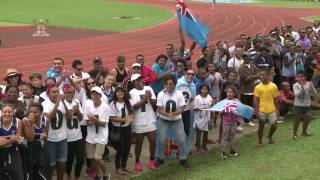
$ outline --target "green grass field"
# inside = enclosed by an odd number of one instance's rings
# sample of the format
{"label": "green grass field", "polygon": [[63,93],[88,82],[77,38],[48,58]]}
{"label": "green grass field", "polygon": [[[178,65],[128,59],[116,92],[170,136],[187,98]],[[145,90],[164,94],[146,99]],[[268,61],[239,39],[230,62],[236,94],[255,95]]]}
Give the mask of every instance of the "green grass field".
{"label": "green grass field", "polygon": [[313,16],[309,17],[303,18],[304,19],[312,22],[316,20],[320,20],[320,16]]}
{"label": "green grass field", "polygon": [[[237,140],[237,147],[240,154],[239,158],[230,158],[226,160],[218,160],[218,149],[214,148],[210,153],[198,156],[194,155],[190,157],[190,163],[192,167],[189,169],[185,169],[181,167],[176,163],[165,166],[155,171],[137,176],[131,179],[143,180],[145,179],[152,180],[157,179],[198,180],[215,180],[219,179],[224,180],[233,180],[237,179],[242,180],[271,180],[269,179],[278,180],[313,180],[320,179],[320,172],[319,174],[320,165],[319,161],[320,157],[319,148],[320,150],[320,123],[318,118],[311,123],[309,130],[315,134],[311,137],[299,137],[297,141],[292,140],[292,123],[289,117],[287,118],[285,123],[279,125],[274,139],[277,143],[272,145],[267,144],[263,147],[257,147],[257,133],[253,133],[245,136]],[[318,112],[316,117],[320,117],[320,113]],[[264,142],[268,142],[266,138]]]}
{"label": "green grass field", "polygon": [[[118,31],[116,32],[128,31],[153,25],[161,23],[166,21],[174,16],[174,14],[167,10],[156,7],[147,6],[134,4],[113,2],[109,0],[1,0],[0,5],[0,25],[4,26],[5,24],[12,23],[32,24],[33,20],[42,18],[47,19],[50,21],[49,25],[56,26],[79,28],[95,29],[99,30]],[[142,19],[116,19],[113,17],[119,17],[122,16],[132,16],[139,17]]]}
{"label": "green grass field", "polygon": [[252,3],[253,5],[264,6],[279,7],[296,8],[316,8],[314,9],[320,8],[320,2],[308,2],[302,1],[284,0],[253,0],[256,2]]}

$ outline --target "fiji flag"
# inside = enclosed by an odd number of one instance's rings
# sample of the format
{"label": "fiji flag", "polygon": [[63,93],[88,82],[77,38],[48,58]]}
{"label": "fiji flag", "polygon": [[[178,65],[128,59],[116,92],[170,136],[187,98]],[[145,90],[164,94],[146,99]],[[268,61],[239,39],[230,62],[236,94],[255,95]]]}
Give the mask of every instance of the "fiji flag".
{"label": "fiji flag", "polygon": [[205,47],[207,44],[208,30],[209,32],[208,28],[199,21],[196,20],[192,14],[190,10],[186,5],[185,3],[180,0],[176,0],[177,13],[179,20],[180,25],[182,29],[192,40],[197,41],[201,48]]}
{"label": "fiji flag", "polygon": [[232,100],[222,100],[209,109],[204,109],[202,110],[213,111],[222,112],[222,111],[230,113],[233,113],[238,115],[242,117],[247,119],[251,119],[254,111],[253,108],[247,105],[245,105],[238,101]]}

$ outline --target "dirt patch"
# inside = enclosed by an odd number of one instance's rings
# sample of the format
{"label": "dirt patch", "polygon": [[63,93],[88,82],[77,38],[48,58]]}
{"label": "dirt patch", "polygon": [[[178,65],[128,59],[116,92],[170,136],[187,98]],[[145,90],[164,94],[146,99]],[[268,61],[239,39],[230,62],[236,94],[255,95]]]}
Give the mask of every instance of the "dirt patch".
{"label": "dirt patch", "polygon": [[38,44],[43,44],[53,42],[61,41],[78,39],[96,36],[104,35],[109,34],[115,32],[102,31],[86,29],[67,28],[50,26],[47,31],[50,35],[50,37],[32,37],[32,35],[35,31],[35,28],[34,28],[30,26],[24,26],[20,27],[0,27],[0,39],[2,43],[1,44],[0,48],[16,47],[18,46]]}

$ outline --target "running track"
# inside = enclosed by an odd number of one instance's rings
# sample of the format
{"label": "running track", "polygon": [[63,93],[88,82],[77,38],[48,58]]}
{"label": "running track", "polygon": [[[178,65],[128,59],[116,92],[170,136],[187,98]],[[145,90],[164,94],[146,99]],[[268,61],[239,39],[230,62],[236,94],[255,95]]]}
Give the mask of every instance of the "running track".
{"label": "running track", "polygon": [[[85,63],[85,70],[91,69],[91,63],[94,56],[99,56],[103,58],[105,66],[109,69],[115,66],[115,58],[119,55],[125,55],[127,59],[127,66],[130,66],[134,60],[136,54],[141,53],[145,55],[147,64],[153,64],[156,55],[165,52],[165,45],[170,42],[178,45],[178,20],[175,18],[167,22],[156,26],[134,31],[123,33],[116,33],[74,40],[69,40],[37,45],[31,45],[0,49],[0,79],[4,77],[5,71],[9,68],[15,68],[27,75],[35,71],[45,72],[51,67],[52,59],[57,56],[63,57],[66,61],[67,69],[70,69],[70,65],[73,59],[80,58]],[[274,8],[246,6],[228,5],[218,4],[215,10],[211,10],[211,5],[200,3],[195,3],[189,5],[196,16],[210,28],[209,40],[209,44],[215,43],[218,40],[224,40],[231,42],[242,33],[253,35],[259,32],[264,33],[268,33],[273,27],[287,24],[291,24],[296,28],[311,24],[298,18],[302,17],[320,14],[320,10],[314,9],[296,9]],[[147,4],[154,6],[159,6],[174,11],[175,7],[172,2],[157,0],[151,2],[147,0],[121,0],[124,1]],[[195,60],[201,52],[197,50],[193,59]],[[189,40],[186,47],[191,45]]]}

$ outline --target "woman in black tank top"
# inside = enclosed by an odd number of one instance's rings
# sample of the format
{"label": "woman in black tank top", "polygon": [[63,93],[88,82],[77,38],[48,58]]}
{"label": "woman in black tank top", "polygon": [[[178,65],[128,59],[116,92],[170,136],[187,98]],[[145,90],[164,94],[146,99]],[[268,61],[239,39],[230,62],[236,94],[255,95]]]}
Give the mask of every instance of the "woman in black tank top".
{"label": "woman in black tank top", "polygon": [[123,56],[118,56],[117,59],[117,67],[113,70],[113,74],[115,75],[116,80],[116,84],[118,85],[122,85],[122,84],[124,80],[128,75],[128,73],[125,67],[125,57]]}

